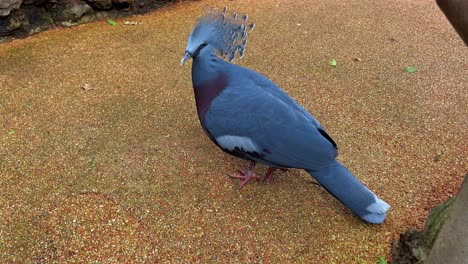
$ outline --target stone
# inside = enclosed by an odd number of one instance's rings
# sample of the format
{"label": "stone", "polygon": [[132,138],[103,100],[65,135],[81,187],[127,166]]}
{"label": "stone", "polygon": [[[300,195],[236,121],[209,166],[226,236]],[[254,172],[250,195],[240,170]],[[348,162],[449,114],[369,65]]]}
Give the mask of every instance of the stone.
{"label": "stone", "polygon": [[393,260],[391,263],[396,264],[415,263],[422,264],[426,262],[434,242],[440,231],[443,224],[447,218],[455,201],[455,197],[453,197],[448,200],[438,205],[431,210],[425,225],[424,230],[420,231],[415,229],[411,229],[400,235],[400,239],[393,242],[392,251]]}
{"label": "stone", "polygon": [[20,9],[12,11],[10,15],[6,17],[0,17],[0,36],[7,36],[11,35],[17,37],[25,37],[31,34],[39,32],[43,30],[52,28],[54,24],[53,20],[50,14],[46,9],[42,8],[37,8],[33,6],[25,6]]}
{"label": "stone", "polygon": [[427,264],[434,264],[443,263],[450,264],[467,263],[468,257],[468,197],[468,176],[465,176],[464,182],[449,215],[447,219],[443,224],[441,222],[439,230],[434,236],[435,241],[427,262]]}
{"label": "stone", "polygon": [[468,175],[466,175],[460,191],[457,195],[438,205],[432,209],[427,219],[424,230],[420,231],[415,229],[412,229],[400,235],[400,239],[393,243],[392,248],[393,264],[400,264],[413,263],[424,264],[422,263],[433,264],[443,263],[452,264],[465,263],[468,256],[468,209]]}
{"label": "stone", "polygon": [[440,8],[444,13],[454,28],[460,36],[468,47],[468,1],[464,0],[438,0],[436,1]]}
{"label": "stone", "polygon": [[21,11],[15,12],[9,17],[9,25],[7,26],[7,30],[12,31],[17,29],[23,26],[27,26],[29,25],[29,21],[26,16],[26,15],[23,11],[19,10]]}
{"label": "stone", "polygon": [[21,38],[57,26],[69,27],[98,20],[126,16],[133,14],[142,14],[158,8],[169,2],[168,0],[0,0],[0,43],[11,40],[15,38]]}
{"label": "stone", "polygon": [[85,2],[80,0],[71,0],[67,1],[61,1],[56,5],[52,11],[52,15],[54,19],[59,25],[66,26],[71,26],[77,24],[79,19],[86,14],[92,12],[93,8]]}
{"label": "stone", "polygon": [[44,5],[49,2],[49,3],[53,3],[58,1],[56,0],[23,0],[23,5],[33,5],[40,6]]}
{"label": "stone", "polygon": [[89,5],[98,10],[108,10],[112,9],[112,0],[88,0]]}
{"label": "stone", "polygon": [[21,6],[22,0],[0,0],[0,17],[9,15],[12,10],[17,9]]}
{"label": "stone", "polygon": [[112,0],[113,7],[114,7],[118,9],[127,9],[131,6],[135,4],[135,1],[133,0]]}

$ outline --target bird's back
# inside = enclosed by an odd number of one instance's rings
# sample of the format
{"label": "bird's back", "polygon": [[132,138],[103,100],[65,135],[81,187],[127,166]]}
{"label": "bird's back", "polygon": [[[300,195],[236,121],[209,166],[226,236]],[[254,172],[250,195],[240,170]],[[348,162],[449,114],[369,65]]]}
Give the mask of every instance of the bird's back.
{"label": "bird's back", "polygon": [[293,99],[285,92],[272,81],[260,73],[250,69],[229,63],[232,73],[233,78],[232,82],[236,82],[238,80],[247,79],[251,81],[253,85],[251,86],[241,87],[247,89],[262,89],[269,94],[274,97],[288,105],[290,107],[303,114],[306,119],[316,128],[322,128],[321,124],[306,110]]}

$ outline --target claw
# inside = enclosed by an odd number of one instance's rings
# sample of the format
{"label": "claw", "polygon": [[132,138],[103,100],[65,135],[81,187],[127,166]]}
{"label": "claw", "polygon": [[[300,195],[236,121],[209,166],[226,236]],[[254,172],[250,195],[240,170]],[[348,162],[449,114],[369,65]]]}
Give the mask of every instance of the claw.
{"label": "claw", "polygon": [[241,181],[240,185],[240,189],[241,188],[251,180],[253,179],[258,180],[256,181],[263,179],[259,177],[252,172],[251,171],[247,171],[247,172],[239,174],[229,175],[229,177],[242,180]]}
{"label": "claw", "polygon": [[262,179],[253,173],[253,171],[256,164],[256,162],[251,162],[248,169],[245,172],[239,171],[239,174],[229,175],[228,175],[229,177],[242,180],[240,184],[240,188],[241,188],[251,180],[253,179],[260,180]]}
{"label": "claw", "polygon": [[273,178],[274,173],[276,170],[287,171],[287,169],[270,167],[268,169],[263,177],[260,177],[253,173],[253,170],[256,164],[256,162],[251,162],[248,169],[244,171],[239,170],[237,174],[229,175],[230,174],[226,174],[231,178],[237,179],[241,180],[240,187],[241,188],[246,184],[253,179],[257,180],[258,181],[267,181],[269,184]]}

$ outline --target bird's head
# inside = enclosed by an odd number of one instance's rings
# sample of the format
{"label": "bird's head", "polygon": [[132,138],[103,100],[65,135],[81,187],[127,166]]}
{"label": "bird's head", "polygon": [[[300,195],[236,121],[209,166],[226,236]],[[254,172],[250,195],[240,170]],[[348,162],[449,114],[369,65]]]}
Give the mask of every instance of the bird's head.
{"label": "bird's head", "polygon": [[247,33],[254,29],[254,24],[247,24],[248,15],[239,15],[235,13],[230,14],[226,12],[227,8],[225,7],[219,11],[213,7],[206,10],[203,16],[199,18],[194,28],[189,37],[184,57],[183,57],[180,64],[184,64],[190,57],[196,58],[205,47],[210,46],[217,51],[220,56],[230,61],[234,60],[237,52],[241,58],[244,55],[245,47],[247,43]]}

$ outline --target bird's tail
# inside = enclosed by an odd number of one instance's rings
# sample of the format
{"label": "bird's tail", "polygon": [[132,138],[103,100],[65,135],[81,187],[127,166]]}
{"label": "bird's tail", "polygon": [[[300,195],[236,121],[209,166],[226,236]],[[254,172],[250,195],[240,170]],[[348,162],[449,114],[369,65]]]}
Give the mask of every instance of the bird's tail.
{"label": "bird's tail", "polygon": [[386,202],[380,199],[358,180],[353,176],[349,170],[345,168],[342,164],[335,160],[335,161],[328,166],[318,170],[307,170],[307,172],[313,176],[326,190],[350,209],[357,215],[364,220],[370,223],[378,224],[383,222],[390,207]]}

